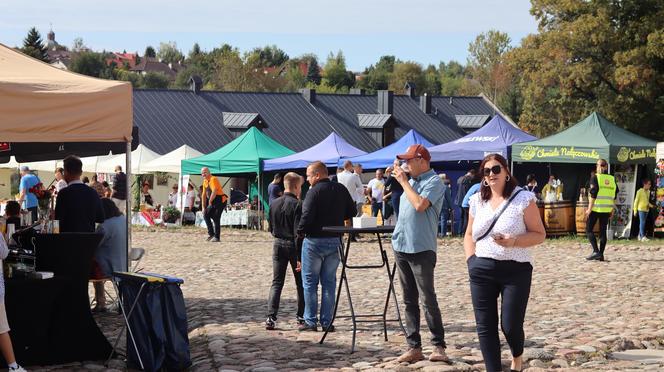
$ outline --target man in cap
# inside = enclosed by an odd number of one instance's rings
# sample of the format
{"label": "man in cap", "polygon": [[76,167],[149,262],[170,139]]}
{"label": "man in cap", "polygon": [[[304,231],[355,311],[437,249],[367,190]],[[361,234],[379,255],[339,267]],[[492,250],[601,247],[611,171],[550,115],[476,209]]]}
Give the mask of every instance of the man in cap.
{"label": "man in cap", "polygon": [[396,157],[405,162],[411,177],[410,182],[405,170],[400,167],[394,167],[395,177],[404,190],[401,200],[400,213],[392,238],[392,245],[394,250],[399,279],[403,292],[403,300],[405,304],[406,336],[409,350],[398,358],[397,361],[413,363],[424,359],[421,341],[419,299],[423,303],[426,321],[432,335],[433,350],[429,357],[430,361],[449,361],[445,351],[444,330],[434,286],[434,270],[437,258],[436,253],[437,243],[436,238],[438,223],[444,195],[444,185],[430,166],[431,155],[423,145],[410,145],[405,154],[401,154]]}

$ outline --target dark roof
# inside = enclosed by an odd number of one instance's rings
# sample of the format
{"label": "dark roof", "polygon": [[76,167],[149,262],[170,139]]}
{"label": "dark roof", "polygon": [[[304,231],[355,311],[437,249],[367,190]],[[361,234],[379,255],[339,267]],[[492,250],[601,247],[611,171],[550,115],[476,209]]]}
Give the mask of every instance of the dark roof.
{"label": "dark roof", "polygon": [[130,68],[130,71],[139,72],[155,72],[162,73],[170,79],[174,79],[176,75],[176,71],[167,64],[159,61],[156,58],[146,57],[141,59],[140,63],[136,64],[133,68]]}
{"label": "dark roof", "polygon": [[[334,131],[356,148],[369,152],[377,150],[380,146],[365,129],[361,128],[358,119],[360,114],[370,114],[372,118],[378,118],[377,95],[317,94],[312,105],[298,93],[269,93],[201,91],[197,94],[189,90],[139,90],[134,90],[134,124],[140,128],[140,143],[159,153],[167,153],[185,144],[205,153],[211,152],[231,141],[235,137],[224,124],[224,115],[232,114],[247,115],[260,115],[267,127],[262,131],[285,146],[296,151],[301,151],[319,143]],[[432,114],[425,114],[419,107],[419,97],[394,96],[394,109],[391,119],[395,121],[395,138],[399,138],[413,128],[434,144],[441,144],[461,137],[466,134],[457,125],[455,115],[491,115],[494,109],[481,97],[453,97],[451,105],[448,97],[432,97]]]}
{"label": "dark roof", "polygon": [[357,114],[358,121],[358,125],[362,128],[381,129],[389,122],[392,117],[392,114]]}
{"label": "dark roof", "polygon": [[232,128],[245,129],[249,128],[252,124],[256,125],[263,121],[262,126],[266,126],[264,122],[258,113],[244,113],[226,112],[222,112],[223,118],[223,125],[227,128]]}
{"label": "dark roof", "polygon": [[490,115],[455,115],[455,118],[459,127],[463,129],[477,129],[481,128],[484,124],[488,122],[491,117]]}

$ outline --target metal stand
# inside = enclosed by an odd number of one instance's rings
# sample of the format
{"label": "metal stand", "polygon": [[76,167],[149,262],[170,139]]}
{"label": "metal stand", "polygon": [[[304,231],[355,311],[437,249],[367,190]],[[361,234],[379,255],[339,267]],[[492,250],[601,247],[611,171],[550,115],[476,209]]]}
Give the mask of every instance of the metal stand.
{"label": "metal stand", "polygon": [[[339,252],[342,264],[341,276],[336,298],[335,305],[330,325],[333,325],[335,318],[351,318],[353,326],[353,331],[351,353],[355,352],[355,343],[356,339],[357,323],[365,323],[382,321],[385,341],[388,341],[387,332],[387,322],[398,322],[403,332],[406,333],[405,329],[402,322],[393,282],[396,270],[396,263],[392,265],[392,269],[390,269],[387,253],[383,248],[380,233],[376,232],[375,234],[378,240],[382,262],[380,265],[367,265],[353,266],[347,264],[351,240],[352,233],[348,234],[345,250],[341,243],[339,247]],[[384,308],[382,314],[356,314],[353,305],[352,299],[346,274],[346,269],[366,269],[381,268],[386,267],[387,274],[389,279],[389,285]],[[345,286],[348,301],[350,310],[350,315],[336,316],[342,289],[342,286]],[[387,311],[391,295],[393,299],[396,309],[397,315],[397,319],[387,319]],[[319,343],[323,343],[329,331],[326,329]]]}
{"label": "metal stand", "polygon": [[116,280],[112,280],[112,282],[116,291],[119,304],[124,320],[125,324],[122,328],[114,343],[113,348],[109,356],[104,365],[107,366],[115,353],[118,344],[123,335],[125,328],[128,331],[142,370],[145,369],[138,349],[130,326],[128,320],[135,308],[147,283],[148,282],[143,282],[140,287],[135,299],[130,307],[129,312],[125,312],[124,302],[120,294],[120,291],[118,286]]}

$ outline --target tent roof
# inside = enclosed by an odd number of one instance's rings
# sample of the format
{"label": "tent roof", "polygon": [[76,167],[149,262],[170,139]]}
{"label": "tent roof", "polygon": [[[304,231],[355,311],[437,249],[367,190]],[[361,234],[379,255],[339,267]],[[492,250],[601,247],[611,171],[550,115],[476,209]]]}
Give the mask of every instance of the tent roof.
{"label": "tent roof", "polygon": [[27,56],[0,43],[0,114],[2,118],[2,125],[0,129],[0,139],[9,142],[126,142],[131,139],[132,125],[132,88],[130,83],[92,78],[59,69]]}
{"label": "tent roof", "polygon": [[[413,144],[421,144],[428,148],[434,145],[414,130],[410,130],[396,142],[393,143],[383,148],[368,154],[349,158],[354,164],[357,163],[361,164],[366,169],[371,169],[384,168],[393,164],[397,154],[405,152],[408,147]],[[340,165],[344,161],[340,160],[338,164]]]}
{"label": "tent roof", "polygon": [[209,167],[211,174],[218,174],[231,175],[236,174],[259,173],[261,169],[260,167],[263,160],[286,156],[294,153],[291,149],[287,148],[263,133],[255,127],[250,127],[247,131],[237,138],[224,146],[213,152],[196,158],[182,160],[182,174],[197,174],[202,167]]}
{"label": "tent roof", "polygon": [[147,163],[142,168],[144,172],[162,172],[179,173],[182,160],[201,156],[204,154],[187,145],[184,145]]}
{"label": "tent roof", "polygon": [[336,167],[341,158],[363,155],[367,153],[352,146],[337,134],[333,132],[320,143],[300,152],[284,157],[267,160],[263,163],[264,171],[306,168],[311,162],[319,160],[323,162],[329,167]]}
{"label": "tent roof", "polygon": [[513,146],[513,161],[536,162],[586,163],[594,163],[601,158],[607,159],[611,163],[655,163],[655,153],[656,141],[639,136],[617,126],[597,112],[594,112],[587,117],[573,126],[557,134],[535,141],[521,143]]}
{"label": "tent roof", "polygon": [[[144,168],[147,163],[161,156],[160,155],[141,144],[135,150],[131,152],[131,174],[142,174],[149,173]],[[97,173],[114,173],[116,165],[121,165],[124,169],[126,162],[125,154],[118,154],[120,155],[111,156],[102,161],[97,164]]]}
{"label": "tent roof", "polygon": [[481,160],[487,155],[491,153],[498,153],[506,157],[508,156],[508,149],[512,144],[521,142],[537,140],[537,138],[515,127],[499,115],[496,115],[485,125],[479,129],[457,140],[429,148],[433,162],[442,161]]}

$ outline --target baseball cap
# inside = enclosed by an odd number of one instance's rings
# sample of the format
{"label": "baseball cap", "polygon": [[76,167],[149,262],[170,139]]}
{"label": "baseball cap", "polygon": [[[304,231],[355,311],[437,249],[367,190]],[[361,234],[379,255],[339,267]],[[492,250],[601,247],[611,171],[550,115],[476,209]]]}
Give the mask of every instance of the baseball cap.
{"label": "baseball cap", "polygon": [[397,155],[397,159],[406,160],[417,158],[422,158],[430,162],[431,158],[429,151],[422,145],[420,144],[414,144],[409,146],[405,153]]}

